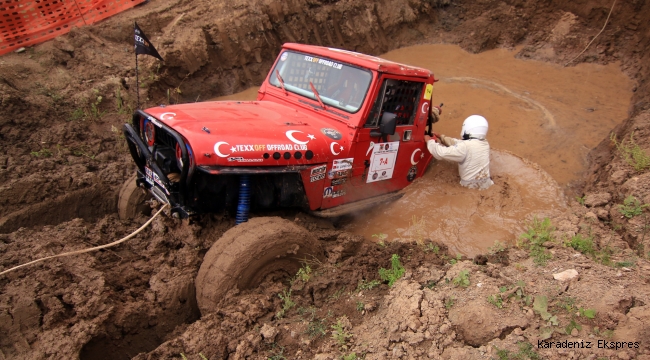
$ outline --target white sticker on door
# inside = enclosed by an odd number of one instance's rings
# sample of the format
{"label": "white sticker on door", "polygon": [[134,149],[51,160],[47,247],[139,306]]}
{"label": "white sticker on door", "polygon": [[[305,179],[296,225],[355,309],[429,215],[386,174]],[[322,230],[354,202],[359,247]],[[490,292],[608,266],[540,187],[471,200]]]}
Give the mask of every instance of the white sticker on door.
{"label": "white sticker on door", "polygon": [[337,159],[333,160],[333,163],[332,170],[335,171],[343,170],[352,169],[354,158],[346,158],[344,159]]}
{"label": "white sticker on door", "polygon": [[391,179],[392,178],[400,142],[398,141],[385,143],[375,144],[372,153],[370,161],[370,167],[367,178],[367,183]]}

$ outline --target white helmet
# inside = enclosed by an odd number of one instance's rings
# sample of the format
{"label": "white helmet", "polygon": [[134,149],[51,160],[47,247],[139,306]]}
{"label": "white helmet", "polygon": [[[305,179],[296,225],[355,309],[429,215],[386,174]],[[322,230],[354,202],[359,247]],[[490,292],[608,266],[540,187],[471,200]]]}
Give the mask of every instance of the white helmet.
{"label": "white helmet", "polygon": [[464,120],[461,131],[461,139],[467,140],[471,138],[475,139],[484,140],[486,137],[488,130],[488,123],[486,119],[482,116],[478,115],[471,115]]}

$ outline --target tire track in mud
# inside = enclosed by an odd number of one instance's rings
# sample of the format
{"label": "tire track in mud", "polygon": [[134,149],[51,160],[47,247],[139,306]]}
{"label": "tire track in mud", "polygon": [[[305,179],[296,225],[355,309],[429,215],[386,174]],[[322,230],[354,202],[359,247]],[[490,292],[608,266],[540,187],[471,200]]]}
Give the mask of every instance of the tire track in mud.
{"label": "tire track in mud", "polygon": [[555,128],[557,125],[554,116],[547,108],[540,103],[530,98],[515,92],[500,84],[489,80],[470,77],[452,77],[450,78],[442,78],[441,81],[445,83],[469,83],[481,88],[494,92],[500,95],[506,94],[514,97],[529,104],[531,107],[536,108],[542,113],[550,128]]}

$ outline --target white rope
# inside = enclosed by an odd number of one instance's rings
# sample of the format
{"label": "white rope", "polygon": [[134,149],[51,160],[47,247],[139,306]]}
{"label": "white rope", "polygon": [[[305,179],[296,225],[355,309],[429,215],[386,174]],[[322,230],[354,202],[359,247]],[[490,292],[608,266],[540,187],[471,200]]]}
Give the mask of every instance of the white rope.
{"label": "white rope", "polygon": [[119,244],[135,236],[149,225],[163,210],[170,205],[166,204],[159,209],[157,213],[152,216],[149,220],[138,229],[134,232],[127,236],[121,239],[111,243],[99,246],[65,253],[46,257],[42,258],[17,266],[4,271],[0,272],[0,276],[23,267],[37,263],[43,261],[55,258],[68,256],[80,254],[102,249],[114,246]]}
{"label": "white rope", "polygon": [[571,60],[564,65],[565,67],[567,66],[581,56],[589,47],[598,36],[602,33],[606,26],[613,10],[616,0],[614,0],[614,1],[611,8],[604,25],[602,29],[600,31],[589,43],[581,53]]}

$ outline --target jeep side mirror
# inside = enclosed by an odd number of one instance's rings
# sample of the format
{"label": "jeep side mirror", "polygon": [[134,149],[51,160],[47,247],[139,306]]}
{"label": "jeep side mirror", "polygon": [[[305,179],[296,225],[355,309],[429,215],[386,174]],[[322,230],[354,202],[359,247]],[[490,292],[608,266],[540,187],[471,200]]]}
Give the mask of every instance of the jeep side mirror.
{"label": "jeep side mirror", "polygon": [[396,130],[397,117],[395,113],[384,112],[382,116],[379,128],[379,131],[371,131],[370,134],[371,137],[377,137],[381,136],[383,141],[387,143],[387,135],[394,135]]}
{"label": "jeep side mirror", "polygon": [[385,112],[382,116],[380,127],[380,131],[382,135],[382,136],[387,135],[394,135],[396,130],[396,123],[397,118],[396,114],[392,113]]}

